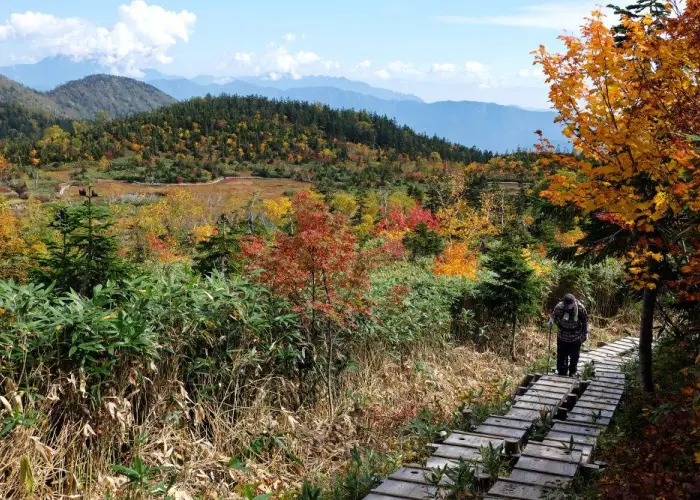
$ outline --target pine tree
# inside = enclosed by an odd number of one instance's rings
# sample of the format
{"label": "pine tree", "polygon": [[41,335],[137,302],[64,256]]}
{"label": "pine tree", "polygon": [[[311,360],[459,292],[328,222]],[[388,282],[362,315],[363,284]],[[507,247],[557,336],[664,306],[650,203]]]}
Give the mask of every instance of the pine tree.
{"label": "pine tree", "polygon": [[425,257],[434,256],[440,253],[444,247],[444,243],[441,237],[434,231],[430,229],[426,223],[420,222],[413,231],[405,235],[403,239],[403,244],[410,252],[412,261],[419,257]]}
{"label": "pine tree", "polygon": [[129,272],[128,265],[117,255],[117,243],[115,237],[109,234],[109,230],[112,225],[108,209],[93,202],[97,194],[89,188],[80,192],[87,199],[78,206],[67,206],[58,210],[50,226],[58,232],[57,238],[46,241],[48,256],[40,260],[39,265],[35,270],[38,279],[46,283],[56,282],[56,290],[65,291],[73,290],[85,296],[91,295],[93,289],[96,285],[125,278]]}
{"label": "pine tree", "polygon": [[194,269],[204,275],[209,275],[216,271],[218,271],[224,275],[234,272],[238,272],[242,269],[240,258],[240,238],[244,233],[240,224],[235,221],[230,221],[223,213],[218,220],[215,234],[197,245]]}
{"label": "pine tree", "polygon": [[517,323],[521,320],[537,311],[537,302],[539,295],[539,285],[534,275],[534,271],[530,268],[523,257],[519,247],[505,241],[501,241],[492,248],[484,267],[490,272],[490,277],[482,282],[478,288],[478,295],[491,314],[501,320],[503,324],[511,324],[511,352],[515,360],[515,344]]}

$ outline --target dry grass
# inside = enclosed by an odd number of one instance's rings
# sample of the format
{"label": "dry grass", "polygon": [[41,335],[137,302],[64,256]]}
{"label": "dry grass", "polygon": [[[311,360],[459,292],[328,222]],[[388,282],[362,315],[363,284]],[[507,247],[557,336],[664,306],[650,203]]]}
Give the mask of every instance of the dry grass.
{"label": "dry grass", "polygon": [[[309,184],[292,180],[240,179],[232,178],[213,184],[191,185],[152,186],[129,183],[112,180],[101,180],[93,183],[93,188],[102,198],[114,198],[126,195],[149,195],[164,196],[178,189],[190,191],[196,196],[200,197],[219,196],[227,198],[234,198],[240,200],[240,206],[253,197],[256,192],[263,199],[274,198],[282,196],[284,192],[290,190],[297,191],[309,188]],[[70,192],[72,197],[78,197],[81,186],[72,186]]]}
{"label": "dry grass", "polygon": [[[329,420],[326,400],[292,413],[281,401],[296,390],[292,382],[268,378],[248,382],[255,385],[258,397],[248,408],[226,408],[211,404],[193,404],[193,399],[177,381],[179,375],[170,371],[175,364],[164,362],[157,373],[135,368],[117,377],[121,386],[111,388],[111,397],[104,398],[102,407],[88,414],[80,380],[58,379],[44,389],[45,399],[36,405],[45,416],[37,424],[18,428],[0,441],[0,494],[5,498],[103,498],[108,490],[121,497],[124,480],[109,469],[116,459],[128,465],[136,454],[150,466],[165,466],[176,475],[175,498],[241,498],[236,492],[237,484],[257,484],[259,492],[275,491],[275,496],[309,478],[322,481],[344,470],[352,447],[369,447],[383,451],[401,451],[401,443],[396,430],[425,407],[445,418],[457,409],[470,390],[497,388],[505,378],[515,381],[521,377],[526,366],[546,354],[547,332],[531,328],[519,332],[516,364],[492,351],[479,352],[469,346],[443,347],[417,346],[404,361],[387,356],[380,348],[358,353],[359,370],[348,372],[340,379],[335,417]],[[302,461],[295,463],[278,450],[248,462],[249,471],[236,471],[226,466],[226,462],[263,433],[284,437],[290,452]],[[592,344],[627,334],[621,326],[592,330]],[[27,404],[27,397],[18,393],[12,381],[5,380],[5,399],[18,408]],[[20,474],[22,456],[29,459],[34,486],[31,494]],[[139,374],[148,377],[138,383]],[[230,418],[234,409],[238,418]]]}

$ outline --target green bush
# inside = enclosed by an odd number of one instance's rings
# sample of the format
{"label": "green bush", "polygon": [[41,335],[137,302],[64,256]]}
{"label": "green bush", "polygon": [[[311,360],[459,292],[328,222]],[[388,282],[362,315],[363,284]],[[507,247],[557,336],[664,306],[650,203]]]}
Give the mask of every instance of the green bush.
{"label": "green bush", "polygon": [[470,293],[473,289],[474,283],[461,278],[437,276],[423,266],[409,263],[398,263],[378,269],[371,277],[372,286],[369,294],[370,298],[375,304],[372,313],[376,320],[365,325],[364,335],[376,338],[396,348],[405,347],[416,341],[444,342],[450,339],[453,306],[462,295]]}

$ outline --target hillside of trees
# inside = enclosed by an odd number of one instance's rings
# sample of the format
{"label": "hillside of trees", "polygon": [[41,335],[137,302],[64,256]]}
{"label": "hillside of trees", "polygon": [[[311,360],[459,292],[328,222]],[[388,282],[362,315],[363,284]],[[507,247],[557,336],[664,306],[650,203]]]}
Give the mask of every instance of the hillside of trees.
{"label": "hillside of trees", "polygon": [[167,182],[209,180],[227,173],[230,165],[245,162],[269,165],[270,175],[293,176],[295,166],[314,164],[317,170],[331,164],[352,167],[372,167],[389,173],[412,162],[457,163],[485,162],[494,155],[489,152],[454,144],[439,138],[418,134],[407,127],[398,126],[393,120],[373,114],[348,110],[334,110],[327,106],[300,102],[267,100],[263,98],[222,96],[193,99],[122,119],[107,120],[103,119],[91,123],[75,122],[66,130],[60,126],[49,127],[40,139],[32,141],[8,141],[5,145],[5,156],[15,164],[26,165],[34,164],[44,169],[71,162],[124,159],[115,163],[116,177],[128,180]]}
{"label": "hillside of trees", "polygon": [[[39,112],[49,113],[57,120],[95,120],[100,112],[112,117],[120,117],[146,111],[175,102],[175,100],[154,87],[139,81],[128,78],[109,75],[93,75],[61,85],[49,92],[39,92],[26,87],[0,74],[0,105],[14,105],[24,107],[28,115]],[[4,111],[0,111],[0,125],[7,120]]]}

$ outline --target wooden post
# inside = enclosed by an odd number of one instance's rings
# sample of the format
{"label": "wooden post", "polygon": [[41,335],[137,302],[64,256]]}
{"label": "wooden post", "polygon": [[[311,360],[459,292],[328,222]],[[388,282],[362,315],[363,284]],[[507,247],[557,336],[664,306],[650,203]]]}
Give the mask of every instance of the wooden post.
{"label": "wooden post", "polygon": [[505,444],[504,451],[506,456],[520,456],[520,440],[507,438],[505,440]]}
{"label": "wooden post", "polygon": [[485,493],[490,489],[493,484],[494,480],[490,475],[482,471],[482,472],[477,473],[477,482],[479,490]]}
{"label": "wooden post", "polygon": [[519,385],[519,386],[526,387],[531,383],[534,377],[534,374],[528,373],[523,378]]}
{"label": "wooden post", "polygon": [[583,380],[579,382],[579,383],[581,390],[581,394],[583,394],[587,388],[590,382],[589,380]]}
{"label": "wooden post", "polygon": [[555,418],[554,416],[554,418],[558,420],[566,420],[566,419],[568,415],[568,410],[565,408],[560,406],[556,408]]}
{"label": "wooden post", "polygon": [[578,396],[574,393],[568,393],[566,397],[565,407],[569,410],[572,410],[578,400]]}
{"label": "wooden post", "polygon": [[537,382],[540,378],[543,375],[539,373],[534,373],[533,376],[532,382]]}
{"label": "wooden post", "polygon": [[579,470],[581,474],[584,478],[589,479],[595,476],[600,470],[599,466],[595,464],[582,464]]}
{"label": "wooden post", "polygon": [[516,396],[521,396],[525,394],[527,390],[527,387],[525,386],[520,386],[516,388],[515,393]]}
{"label": "wooden post", "polygon": [[467,426],[467,430],[471,430],[474,426],[473,415],[473,413],[471,409],[465,407],[462,411],[462,414],[463,420]]}

